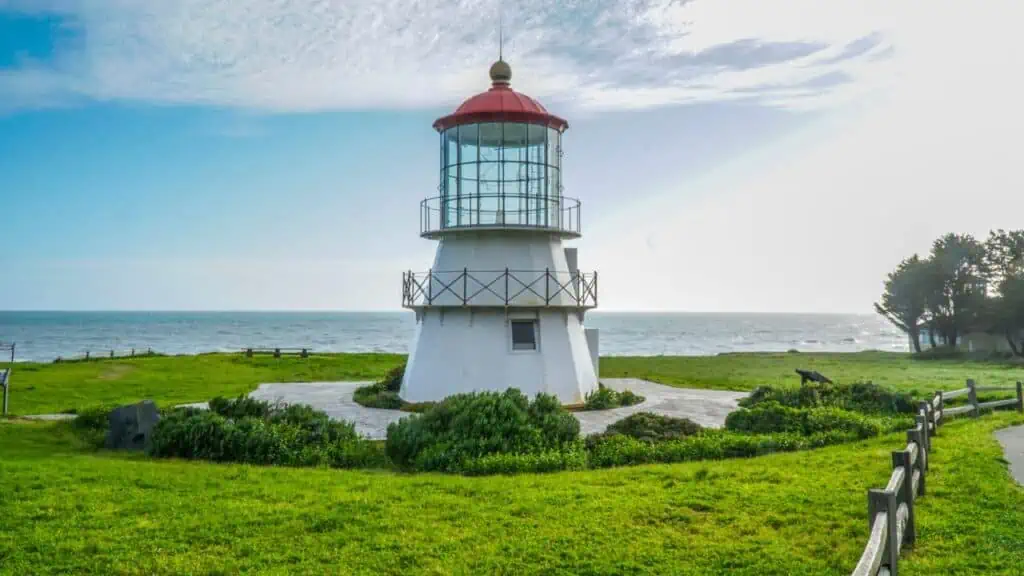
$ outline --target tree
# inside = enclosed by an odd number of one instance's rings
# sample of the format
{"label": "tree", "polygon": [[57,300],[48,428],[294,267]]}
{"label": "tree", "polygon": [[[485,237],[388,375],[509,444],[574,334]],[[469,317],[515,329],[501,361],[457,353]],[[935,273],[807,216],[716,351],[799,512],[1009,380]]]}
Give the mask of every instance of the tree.
{"label": "tree", "polygon": [[955,348],[959,335],[980,324],[986,302],[989,273],[985,247],[970,235],[947,234],[933,243],[926,276],[926,306],[931,317],[930,326],[944,338],[948,346]]}
{"label": "tree", "polygon": [[1024,342],[1019,341],[1024,328],[1024,231],[1006,231],[1001,229],[991,232],[985,244],[987,266],[992,286],[995,286],[995,293],[991,299],[988,327],[990,333],[1004,335],[1013,353],[1019,356],[1024,355]]}
{"label": "tree", "polygon": [[920,353],[920,323],[926,313],[928,265],[915,254],[910,258],[903,260],[894,271],[888,274],[881,302],[874,305],[876,311],[909,336],[916,352]]}

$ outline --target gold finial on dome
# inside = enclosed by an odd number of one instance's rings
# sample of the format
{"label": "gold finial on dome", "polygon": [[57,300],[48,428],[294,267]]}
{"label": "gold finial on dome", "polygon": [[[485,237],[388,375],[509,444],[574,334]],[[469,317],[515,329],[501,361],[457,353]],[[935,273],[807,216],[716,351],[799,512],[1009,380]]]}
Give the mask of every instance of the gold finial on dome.
{"label": "gold finial on dome", "polygon": [[506,86],[510,84],[512,73],[510,66],[503,60],[500,59],[491,66],[489,73],[492,83],[496,86]]}

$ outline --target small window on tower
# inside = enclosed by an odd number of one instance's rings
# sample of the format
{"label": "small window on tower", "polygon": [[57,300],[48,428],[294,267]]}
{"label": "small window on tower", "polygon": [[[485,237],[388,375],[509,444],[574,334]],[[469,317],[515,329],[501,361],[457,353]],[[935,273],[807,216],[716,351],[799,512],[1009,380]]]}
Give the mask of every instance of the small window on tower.
{"label": "small window on tower", "polygon": [[512,348],[514,351],[537,350],[537,324],[536,320],[512,320],[510,323],[511,327],[512,341]]}

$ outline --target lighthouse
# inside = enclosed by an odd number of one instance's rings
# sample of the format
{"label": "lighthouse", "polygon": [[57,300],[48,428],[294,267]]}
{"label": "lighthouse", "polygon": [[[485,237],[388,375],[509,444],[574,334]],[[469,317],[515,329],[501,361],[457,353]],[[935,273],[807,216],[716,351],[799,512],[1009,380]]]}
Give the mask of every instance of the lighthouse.
{"label": "lighthouse", "polygon": [[403,306],[416,312],[416,329],[399,396],[407,402],[439,401],[452,394],[517,388],[530,397],[540,392],[556,396],[564,405],[579,404],[597,387],[596,358],[596,332],[584,330],[585,311],[597,307],[597,273],[580,273],[575,248],[565,248],[562,241],[581,237],[580,201],[563,195],[562,164],[562,139],[569,123],[546,110],[539,102],[511,88],[511,67],[500,58],[490,69],[491,88],[468,99],[455,112],[436,120],[432,127],[440,134],[438,195],[420,202],[420,236],[438,242],[432,268],[423,272],[408,271],[403,274]]}

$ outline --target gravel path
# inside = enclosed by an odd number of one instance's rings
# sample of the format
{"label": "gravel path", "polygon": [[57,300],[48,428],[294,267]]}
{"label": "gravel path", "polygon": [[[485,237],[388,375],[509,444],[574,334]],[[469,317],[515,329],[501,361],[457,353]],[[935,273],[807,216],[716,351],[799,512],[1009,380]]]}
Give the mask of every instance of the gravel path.
{"label": "gravel path", "polygon": [[1019,484],[1024,485],[1024,426],[1018,426],[999,430],[994,434],[1002,446],[1007,459],[1010,464],[1010,470],[1011,474]]}
{"label": "gravel path", "polygon": [[[602,379],[604,385],[617,390],[629,389],[647,398],[641,405],[596,412],[574,412],[581,423],[581,433],[585,435],[602,431],[610,424],[635,412],[647,411],[669,416],[686,417],[705,427],[722,427],[728,413],[736,409],[738,400],[747,394],[738,392],[676,388],[637,379]],[[324,411],[333,418],[354,422],[358,432],[372,439],[385,439],[388,425],[410,414],[396,410],[370,409],[356,404],[351,397],[355,389],[371,382],[322,382],[314,383],[263,384],[249,396],[262,400],[307,404]],[[189,406],[205,407],[205,402]]]}

